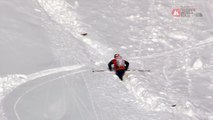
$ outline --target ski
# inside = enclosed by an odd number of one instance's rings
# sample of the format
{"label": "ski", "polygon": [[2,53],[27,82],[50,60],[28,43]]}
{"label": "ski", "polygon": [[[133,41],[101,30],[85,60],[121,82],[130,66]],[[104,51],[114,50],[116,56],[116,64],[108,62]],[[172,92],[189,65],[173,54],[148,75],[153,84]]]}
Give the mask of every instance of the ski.
{"label": "ski", "polygon": [[92,72],[106,72],[110,70],[108,70],[92,70]]}
{"label": "ski", "polygon": [[[151,72],[151,70],[143,70],[134,69],[130,70],[126,70],[128,71],[132,71],[145,72]],[[92,72],[106,72],[110,70],[104,70],[100,69],[98,70],[92,70]]]}
{"label": "ski", "polygon": [[140,70],[135,69],[131,70],[126,70],[128,71],[132,71],[145,72],[151,72],[151,70]]}

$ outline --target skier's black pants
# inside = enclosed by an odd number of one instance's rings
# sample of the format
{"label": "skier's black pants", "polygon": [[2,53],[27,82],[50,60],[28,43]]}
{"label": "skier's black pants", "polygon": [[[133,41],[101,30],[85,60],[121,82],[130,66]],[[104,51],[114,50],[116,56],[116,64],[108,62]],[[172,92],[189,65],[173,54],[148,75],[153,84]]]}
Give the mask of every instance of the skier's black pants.
{"label": "skier's black pants", "polygon": [[121,80],[123,80],[123,77],[125,73],[125,70],[118,70],[117,69],[116,74],[120,79]]}

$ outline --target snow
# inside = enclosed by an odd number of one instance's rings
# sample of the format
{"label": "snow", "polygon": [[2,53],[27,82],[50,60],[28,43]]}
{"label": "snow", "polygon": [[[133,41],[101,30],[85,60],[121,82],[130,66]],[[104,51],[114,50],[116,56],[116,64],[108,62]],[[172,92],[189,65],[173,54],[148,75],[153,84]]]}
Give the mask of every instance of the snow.
{"label": "snow", "polygon": [[199,59],[197,59],[193,65],[193,69],[198,70],[196,69],[201,69],[203,66],[203,64],[201,60]]}
{"label": "snow", "polygon": [[[212,5],[210,0],[205,1],[199,0],[182,0],[176,1],[154,0],[120,0],[100,1],[96,0],[92,1],[80,0],[36,0],[32,1],[24,0],[11,0],[13,1],[2,0],[0,3],[0,54],[1,58],[0,63],[0,119],[3,120],[213,120],[213,66],[213,42]],[[94,69],[107,69],[107,64],[112,58],[115,53],[120,53],[124,58],[130,62],[130,69],[147,69],[152,71],[150,72],[127,71],[122,83],[113,72],[99,72],[95,73],[91,72]],[[179,8],[182,6],[190,6],[196,9],[196,12],[201,12],[203,16],[199,17],[194,16],[188,17],[175,17],[171,14],[173,9]]]}

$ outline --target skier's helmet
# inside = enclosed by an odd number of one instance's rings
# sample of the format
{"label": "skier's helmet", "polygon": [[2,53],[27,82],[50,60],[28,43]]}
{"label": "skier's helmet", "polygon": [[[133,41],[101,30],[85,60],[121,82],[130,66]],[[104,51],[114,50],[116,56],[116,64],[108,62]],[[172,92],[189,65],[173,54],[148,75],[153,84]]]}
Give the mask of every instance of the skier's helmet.
{"label": "skier's helmet", "polygon": [[120,54],[116,54],[115,53],[114,58],[116,58],[120,57]]}

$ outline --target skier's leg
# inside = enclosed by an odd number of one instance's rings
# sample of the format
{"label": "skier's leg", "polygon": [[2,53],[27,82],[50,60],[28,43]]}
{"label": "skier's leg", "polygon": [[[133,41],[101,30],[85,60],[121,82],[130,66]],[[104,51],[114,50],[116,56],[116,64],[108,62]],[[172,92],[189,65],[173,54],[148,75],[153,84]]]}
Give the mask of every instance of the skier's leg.
{"label": "skier's leg", "polygon": [[116,72],[117,77],[118,76],[120,80],[123,80],[123,76],[125,71],[123,70],[119,70],[117,71]]}
{"label": "skier's leg", "polygon": [[116,74],[119,78],[121,81],[122,79],[122,78],[120,74],[120,71],[118,70],[117,69]]}
{"label": "skier's leg", "polygon": [[121,81],[123,81],[123,77],[124,76],[120,75],[118,76]]}
{"label": "skier's leg", "polygon": [[123,80],[123,77],[125,73],[125,70],[121,70],[120,72],[121,76],[121,80]]}

